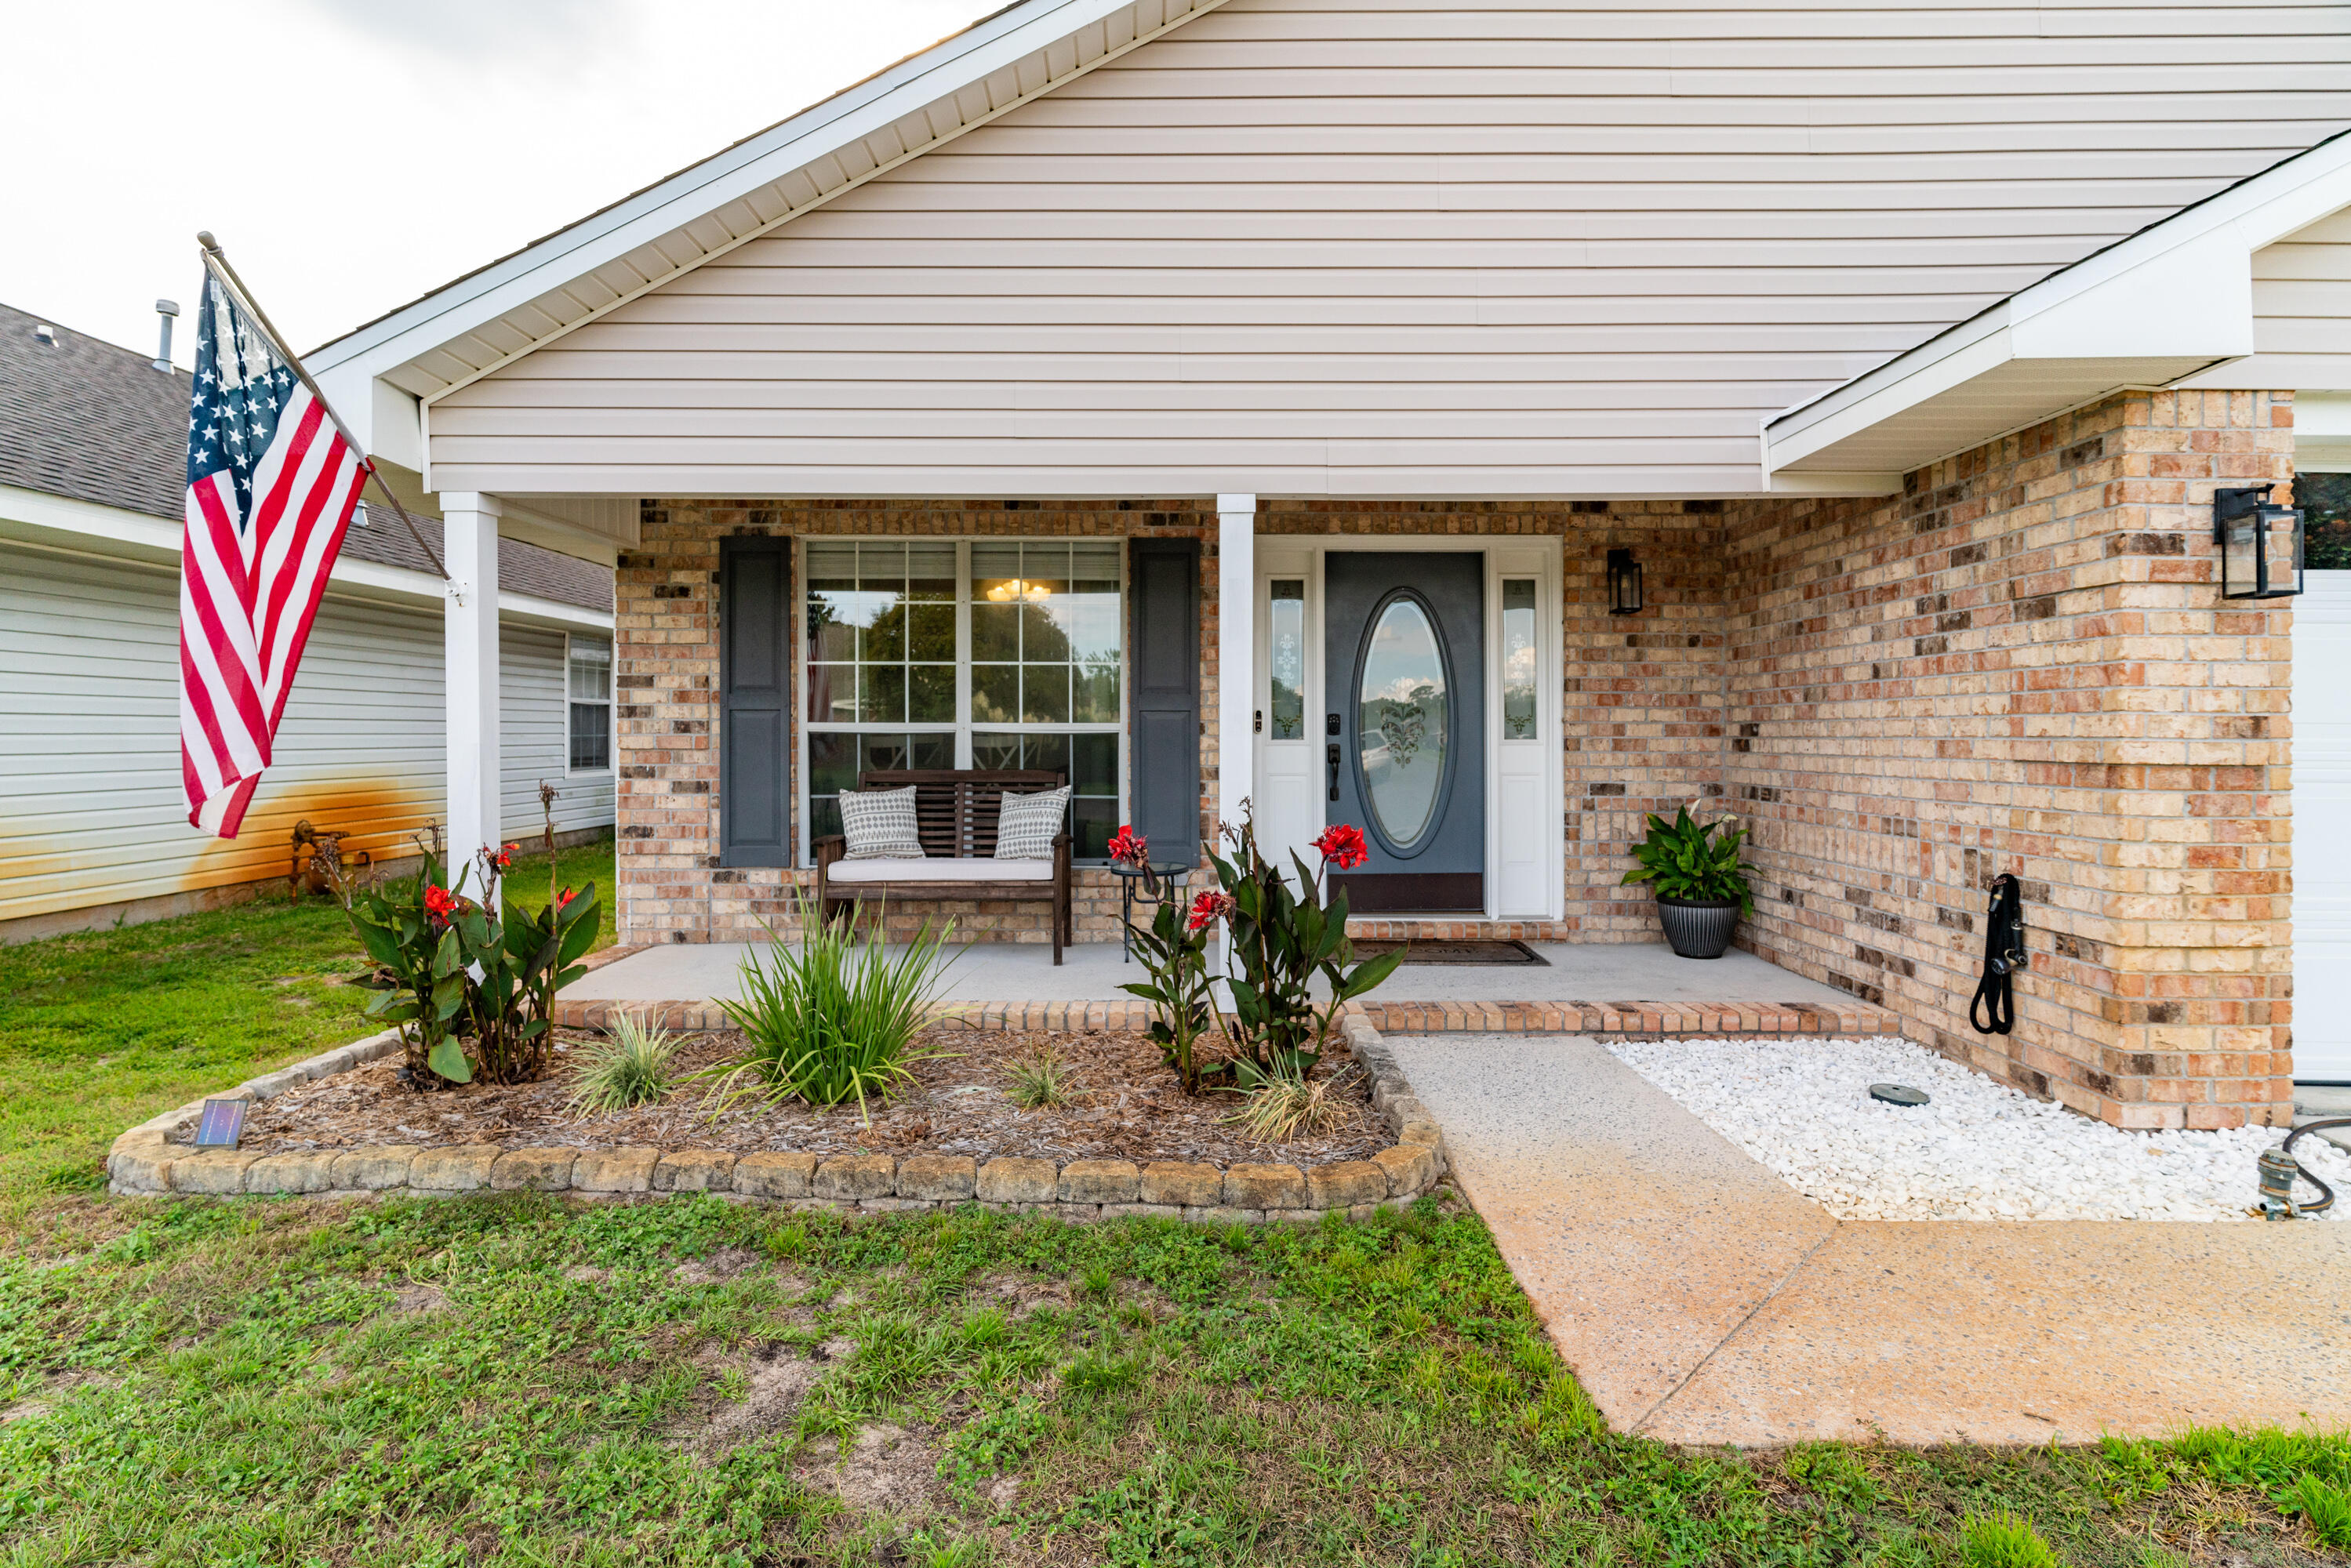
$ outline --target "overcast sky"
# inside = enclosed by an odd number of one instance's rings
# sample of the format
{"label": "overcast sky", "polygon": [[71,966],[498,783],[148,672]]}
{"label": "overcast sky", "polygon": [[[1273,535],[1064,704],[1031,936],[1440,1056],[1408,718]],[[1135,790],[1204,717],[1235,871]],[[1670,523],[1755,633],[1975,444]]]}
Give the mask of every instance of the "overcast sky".
{"label": "overcast sky", "polygon": [[[0,301],[99,338],[152,351],[158,296],[192,306],[201,276],[193,233],[209,227],[298,351],[318,344],[776,121],[996,8],[991,0],[239,0],[194,6],[138,0],[64,0],[10,7],[8,83],[0,91]],[[184,314],[173,357],[191,363]]]}

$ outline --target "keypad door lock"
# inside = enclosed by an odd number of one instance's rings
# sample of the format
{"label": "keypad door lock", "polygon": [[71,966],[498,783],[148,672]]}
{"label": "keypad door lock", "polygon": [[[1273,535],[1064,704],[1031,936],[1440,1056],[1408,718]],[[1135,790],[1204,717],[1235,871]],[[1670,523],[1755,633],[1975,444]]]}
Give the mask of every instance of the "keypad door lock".
{"label": "keypad door lock", "polygon": [[1335,738],[1341,736],[1342,732],[1341,716],[1336,713],[1331,713],[1326,716],[1326,736]]}

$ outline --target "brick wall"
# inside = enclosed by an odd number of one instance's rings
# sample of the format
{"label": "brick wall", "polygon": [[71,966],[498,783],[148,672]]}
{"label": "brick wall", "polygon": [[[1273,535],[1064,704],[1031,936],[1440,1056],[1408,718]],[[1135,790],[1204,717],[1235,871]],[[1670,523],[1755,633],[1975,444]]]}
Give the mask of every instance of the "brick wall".
{"label": "brick wall", "polygon": [[[1769,959],[1898,1012],[1913,1036],[2033,1092],[2122,1125],[2221,1125],[2283,1118],[2290,1097],[2289,611],[2224,606],[2217,595],[2208,507],[2216,485],[2290,477],[2292,403],[2288,394],[2122,394],[1918,473],[1895,499],[1444,504],[1268,501],[1259,521],[1265,534],[1558,536],[1563,552],[1566,918],[1495,926],[1493,934],[1606,942],[1656,939],[1650,894],[1618,884],[1646,816],[1696,799],[1738,810],[1755,831],[1758,908],[1740,941]],[[1217,759],[1215,515],[1207,497],[1184,502],[653,503],[619,574],[622,923],[632,940],[735,940],[788,922],[794,872],[716,869],[715,577],[719,538],[737,531],[787,534],[1120,536],[1170,533],[1204,538],[1203,829],[1213,823]],[[1987,883],[2002,869],[2023,878],[2036,967],[2021,980],[2015,1035],[1979,1037],[1967,1026]],[[945,904],[893,909],[894,923],[953,911],[971,934],[1045,940],[1041,911]],[[1606,614],[1605,552],[1624,546],[1643,562],[1647,611],[1630,620]],[[1116,888],[1098,871],[1079,877],[1080,940],[1114,938]],[[1479,923],[1379,921],[1367,935],[1465,936]]]}
{"label": "brick wall", "polygon": [[[1758,908],[1740,942],[1778,963],[1897,1010],[1918,1039],[2031,1091],[2123,1126],[2221,1126],[2283,1119],[2290,1101],[2289,612],[2222,601],[2209,522],[2215,486],[2290,477],[2292,403],[2288,394],[2137,393],[2120,396],[1912,475],[1896,500],[1737,503],[1728,517],[1727,793],[1755,828]],[[1989,879],[2005,870],[2022,878],[2034,967],[2017,985],[2019,1023],[2011,1037],[1979,1036],[1968,1026]]]}

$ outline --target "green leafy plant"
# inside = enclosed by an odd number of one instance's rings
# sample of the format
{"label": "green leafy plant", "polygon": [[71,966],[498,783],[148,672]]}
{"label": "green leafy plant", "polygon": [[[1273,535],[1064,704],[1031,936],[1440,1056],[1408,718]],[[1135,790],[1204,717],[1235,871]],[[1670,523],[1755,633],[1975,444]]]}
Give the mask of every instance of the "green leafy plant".
{"label": "green leafy plant", "polygon": [[1960,1556],[1967,1568],[2063,1568],[2053,1551],[2025,1519],[2004,1509],[1987,1515],[1971,1515],[1963,1521],[1960,1536]]}
{"label": "green leafy plant", "polygon": [[[584,971],[576,967],[599,931],[594,885],[575,895],[568,889],[538,912],[509,905],[502,918],[496,913],[501,875],[513,858],[514,845],[494,854],[485,851],[451,883],[431,849],[416,876],[354,894],[347,915],[375,967],[355,982],[378,991],[366,1012],[379,1023],[401,1027],[411,1072],[462,1084],[479,1077],[498,1083],[533,1082],[547,1071],[555,992]],[[483,894],[478,902],[465,894],[475,870]]]}
{"label": "green leafy plant", "polygon": [[1639,865],[1622,879],[1624,884],[1649,883],[1660,897],[1691,902],[1738,902],[1743,916],[1751,915],[1753,902],[1745,873],[1752,869],[1739,858],[1747,831],[1734,826],[1738,818],[1728,814],[1710,824],[1698,824],[1684,806],[1670,824],[1656,814],[1647,815],[1647,839],[1631,850]]}
{"label": "green leafy plant", "polygon": [[576,1091],[568,1105],[572,1113],[581,1115],[608,1113],[658,1101],[667,1092],[678,1040],[666,1028],[649,1027],[636,1015],[622,1011],[614,1013],[607,1038],[588,1046],[579,1064]]}
{"label": "green leafy plant", "polygon": [[1071,1100],[1071,1087],[1066,1066],[1058,1054],[1048,1047],[1016,1063],[1008,1071],[1008,1097],[1022,1109],[1030,1110],[1065,1106]]}
{"label": "green leafy plant", "polygon": [[[1241,1054],[1235,1063],[1236,1080],[1247,1089],[1275,1076],[1301,1082],[1322,1054],[1341,1007],[1386,980],[1404,957],[1401,947],[1356,964],[1346,931],[1348,903],[1343,887],[1325,895],[1323,871],[1312,870],[1293,852],[1294,880],[1263,858],[1255,841],[1252,819],[1246,815],[1240,826],[1222,829],[1234,850],[1229,860],[1208,852],[1222,890],[1196,898],[1191,918],[1194,930],[1219,916],[1229,921],[1234,973],[1226,977],[1235,1012],[1230,1032]],[[1325,868],[1349,869],[1365,857],[1362,831],[1352,826],[1336,824],[1314,841]],[[1314,1003],[1311,984],[1318,974],[1326,980],[1330,998],[1319,1009]]]}
{"label": "green leafy plant", "polygon": [[1206,951],[1212,922],[1191,918],[1185,907],[1169,899],[1159,904],[1150,926],[1133,931],[1133,945],[1148,977],[1146,983],[1124,983],[1120,988],[1155,1004],[1155,1018],[1148,1030],[1187,1096],[1200,1093],[1207,1080],[1226,1070],[1221,1062],[1212,1068],[1201,1059],[1200,1044],[1214,1022],[1211,982],[1206,969]]}
{"label": "green leafy plant", "polygon": [[878,937],[862,936],[863,907],[854,906],[846,924],[822,920],[803,902],[799,945],[789,948],[770,929],[768,961],[755,946],[739,971],[742,999],[718,1003],[745,1037],[745,1051],[737,1060],[707,1071],[715,1081],[713,1115],[747,1098],[773,1104],[796,1096],[817,1107],[855,1101],[865,1113],[872,1101],[893,1098],[911,1079],[910,1064],[945,1053],[914,1049],[914,1039],[932,1020],[932,1004],[951,957],[943,948],[955,922],[935,934],[928,921],[895,957]]}

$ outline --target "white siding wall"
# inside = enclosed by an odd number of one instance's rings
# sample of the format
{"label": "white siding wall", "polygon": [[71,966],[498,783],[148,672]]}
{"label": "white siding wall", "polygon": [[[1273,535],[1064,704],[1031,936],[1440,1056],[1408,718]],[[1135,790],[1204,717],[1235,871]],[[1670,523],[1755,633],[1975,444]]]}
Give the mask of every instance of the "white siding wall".
{"label": "white siding wall", "polygon": [[501,632],[502,765],[501,810],[505,838],[522,841],[539,831],[543,819],[537,791],[541,779],[552,783],[562,792],[554,810],[559,833],[615,822],[615,775],[611,769],[568,776],[568,707],[564,633],[507,624]]}
{"label": "white siding wall", "polygon": [[434,473],[446,487],[639,494],[987,495],[1056,494],[1696,495],[1758,488],[1758,421],[1858,372],[2015,289],[2351,123],[2351,28],[2340,5],[1876,5],[1562,4],[1518,8],[1395,0],[1232,0],[1231,4],[736,250],[433,405]]}
{"label": "white siding wall", "polygon": [[[186,824],[177,754],[176,572],[166,567],[0,546],[0,922],[106,904],[199,892],[284,873],[294,821],[353,831],[356,842],[384,857],[411,853],[410,835],[442,810],[444,762],[441,630],[438,612],[331,594],[323,602],[277,740],[277,758],[235,842],[209,840]],[[560,771],[564,755],[546,736],[561,733],[560,635],[508,625],[503,694],[509,727],[528,740],[507,763],[509,827],[538,823],[534,769]],[[613,820],[611,776],[569,782],[559,828],[609,825]]]}

